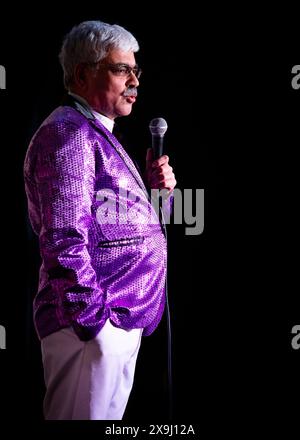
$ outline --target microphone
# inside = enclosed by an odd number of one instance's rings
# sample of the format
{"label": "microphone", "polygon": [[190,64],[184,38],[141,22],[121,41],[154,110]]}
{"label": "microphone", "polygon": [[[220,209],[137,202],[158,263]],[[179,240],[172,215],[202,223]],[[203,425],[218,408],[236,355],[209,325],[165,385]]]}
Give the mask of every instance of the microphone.
{"label": "microphone", "polygon": [[[169,399],[168,403],[169,409],[169,419],[172,420],[172,401],[173,403],[172,394],[173,389],[172,382],[172,339],[171,324],[168,289],[167,280],[167,276],[166,275],[165,288],[166,301],[167,319],[167,333],[168,365],[167,369],[168,375],[168,395]],[[166,120],[162,118],[156,118],[151,120],[149,127],[152,137],[152,145],[153,157],[155,161],[157,159],[163,155],[163,139],[164,135],[167,130],[168,126]],[[156,206],[158,217],[160,222],[163,226],[164,235],[167,242],[167,232],[165,220],[163,214],[163,210],[161,204],[161,199],[154,196],[156,195],[151,195],[151,197],[154,197],[154,203]]]}
{"label": "microphone", "polygon": [[149,124],[149,128],[152,135],[152,141],[153,159],[155,160],[162,156],[163,154],[163,139],[164,135],[168,128],[166,120],[162,118],[153,118]]}

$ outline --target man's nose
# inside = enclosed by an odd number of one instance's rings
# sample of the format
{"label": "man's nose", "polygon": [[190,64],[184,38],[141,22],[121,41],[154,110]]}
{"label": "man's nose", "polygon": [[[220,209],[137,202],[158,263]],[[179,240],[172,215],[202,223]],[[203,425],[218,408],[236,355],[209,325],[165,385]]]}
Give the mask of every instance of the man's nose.
{"label": "man's nose", "polygon": [[131,86],[138,87],[139,85],[139,83],[138,79],[134,73],[135,72],[131,72],[126,83],[127,86]]}

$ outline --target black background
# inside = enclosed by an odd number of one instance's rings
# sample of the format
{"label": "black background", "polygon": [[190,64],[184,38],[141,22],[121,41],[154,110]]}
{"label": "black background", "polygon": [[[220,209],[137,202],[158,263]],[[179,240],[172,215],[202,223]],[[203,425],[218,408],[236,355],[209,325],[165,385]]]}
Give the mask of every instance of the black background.
{"label": "black background", "polygon": [[[197,423],[199,431],[209,428],[212,436],[217,430],[239,436],[242,422],[243,430],[257,432],[292,428],[296,422],[296,398],[299,394],[299,351],[291,349],[291,328],[300,322],[297,274],[299,237],[298,224],[298,107],[300,92],[291,88],[292,67],[300,63],[296,12],[291,10],[218,7],[196,11],[188,4],[162,12],[160,4],[121,6],[117,4],[105,7],[91,4],[63,11],[61,6],[41,5],[35,12],[6,10],[1,16],[0,63],[7,68],[7,90],[0,92],[1,130],[2,270],[0,322],[7,329],[7,350],[0,350],[1,372],[1,419],[27,421],[30,426],[44,426],[41,417],[43,383],[38,342],[32,325],[31,302],[36,288],[39,259],[37,244],[28,223],[22,173],[23,160],[30,138],[41,122],[59,103],[63,94],[62,73],[57,57],[63,37],[73,25],[90,18],[122,25],[135,35],[140,44],[137,60],[143,69],[139,97],[131,116],[118,122],[126,137],[131,154],[143,165],[146,149],[152,143],[147,125],[153,117],[163,116],[170,126],[165,139],[165,148],[176,174],[179,188],[205,188],[205,230],[200,236],[186,236],[184,226],[169,225],[169,286],[173,331],[174,401],[173,423]],[[159,421],[167,423],[166,350],[165,320],[150,338],[145,338],[138,362],[135,385],[125,417],[128,424]]]}

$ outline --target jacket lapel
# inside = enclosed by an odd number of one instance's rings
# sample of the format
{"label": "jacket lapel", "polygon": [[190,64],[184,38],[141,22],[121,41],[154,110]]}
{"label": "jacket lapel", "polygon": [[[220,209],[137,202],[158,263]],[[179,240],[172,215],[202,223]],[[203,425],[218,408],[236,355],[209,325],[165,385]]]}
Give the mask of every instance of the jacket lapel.
{"label": "jacket lapel", "polygon": [[105,128],[102,123],[95,118],[91,123],[95,129],[101,132],[106,138],[117,152],[122,159],[129,170],[134,177],[138,184],[148,196],[148,193],[144,183],[141,176],[129,155],[111,132]]}
{"label": "jacket lapel", "polygon": [[111,132],[105,128],[101,122],[97,120],[89,108],[82,103],[76,100],[73,96],[67,95],[63,100],[62,105],[66,105],[71,107],[75,109],[88,119],[93,128],[100,132],[109,142],[120,156],[138,184],[145,193],[149,200],[149,195],[142,178],[136,167],[126,151]]}

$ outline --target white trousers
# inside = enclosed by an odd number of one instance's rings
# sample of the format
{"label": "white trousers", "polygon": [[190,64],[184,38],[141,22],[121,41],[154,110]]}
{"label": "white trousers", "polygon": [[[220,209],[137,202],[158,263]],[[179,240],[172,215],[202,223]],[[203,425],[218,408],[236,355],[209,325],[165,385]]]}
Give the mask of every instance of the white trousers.
{"label": "white trousers", "polygon": [[132,388],[136,361],[141,341],[142,329],[133,329],[128,331],[114,327],[108,319],[104,326],[95,338],[86,342],[80,340],[71,327],[57,331],[46,337],[41,341],[42,355],[46,388],[46,393],[44,401],[44,413],[45,419],[52,420],[121,420]]}

